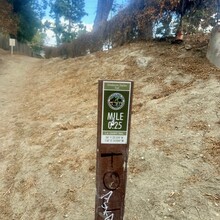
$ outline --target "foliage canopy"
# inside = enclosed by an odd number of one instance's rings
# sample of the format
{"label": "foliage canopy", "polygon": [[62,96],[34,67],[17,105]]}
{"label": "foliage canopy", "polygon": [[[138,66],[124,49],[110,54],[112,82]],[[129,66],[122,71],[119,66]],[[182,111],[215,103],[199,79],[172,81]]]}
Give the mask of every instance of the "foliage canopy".
{"label": "foliage canopy", "polygon": [[51,12],[50,12],[52,17],[55,21],[55,26],[51,28],[54,32],[56,37],[57,45],[58,45],[64,42],[70,42],[77,37],[77,34],[79,30],[83,30],[84,26],[82,25],[81,20],[86,14],[85,9],[84,11],[85,4],[84,0],[55,0],[51,2]]}
{"label": "foliage canopy", "polygon": [[13,12],[13,8],[11,4],[6,0],[0,0],[0,6],[1,4],[0,11],[0,33],[6,34],[17,35],[18,25],[18,18]]}

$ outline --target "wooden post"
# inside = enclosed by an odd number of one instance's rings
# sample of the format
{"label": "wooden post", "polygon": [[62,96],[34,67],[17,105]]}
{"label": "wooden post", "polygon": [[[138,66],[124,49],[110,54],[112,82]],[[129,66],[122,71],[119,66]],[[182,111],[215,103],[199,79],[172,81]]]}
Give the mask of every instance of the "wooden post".
{"label": "wooden post", "polygon": [[128,154],[129,148],[130,125],[131,111],[133,87],[133,81],[105,81],[101,80],[99,83],[98,110],[98,119],[97,142],[97,151],[96,174],[96,195],[95,216],[95,220],[123,220],[124,210],[124,202],[126,189],[127,169]]}

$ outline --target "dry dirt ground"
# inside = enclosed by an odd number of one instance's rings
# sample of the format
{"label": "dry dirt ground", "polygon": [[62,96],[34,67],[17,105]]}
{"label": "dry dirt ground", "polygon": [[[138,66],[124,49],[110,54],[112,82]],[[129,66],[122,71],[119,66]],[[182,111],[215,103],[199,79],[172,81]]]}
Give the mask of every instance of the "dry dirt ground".
{"label": "dry dirt ground", "polygon": [[75,220],[93,220],[94,216],[97,113],[97,87],[99,79],[110,79],[133,80],[135,84],[133,102],[132,120],[125,213],[124,220],[159,220],[164,219],[171,220],[220,220],[220,71],[210,64],[205,57],[205,47],[198,42],[191,44],[192,48],[187,45],[173,45],[166,42],[133,43],[107,52],[100,52],[77,58],[64,60],[57,58],[46,60],[41,60],[18,55],[11,56],[6,52],[0,50],[0,212],[0,220],[60,220],[64,219]]}

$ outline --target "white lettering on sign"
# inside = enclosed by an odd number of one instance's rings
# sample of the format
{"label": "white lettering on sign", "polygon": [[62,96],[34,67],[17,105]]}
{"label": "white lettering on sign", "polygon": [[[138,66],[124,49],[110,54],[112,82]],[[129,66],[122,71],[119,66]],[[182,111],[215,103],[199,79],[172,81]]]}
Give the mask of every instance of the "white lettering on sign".
{"label": "white lettering on sign", "polygon": [[109,191],[109,192],[101,197],[101,199],[102,199],[104,200],[102,205],[100,206],[104,209],[103,214],[104,218],[105,216],[104,220],[113,220],[114,218],[114,213],[111,212],[113,211],[108,211],[108,204],[111,197],[113,193],[113,191]]}
{"label": "white lettering on sign", "polygon": [[112,113],[108,112],[107,119],[107,120],[111,120],[114,121],[112,120],[116,121],[114,120],[119,121],[123,121],[124,114],[122,111],[121,113],[115,112],[110,112]]}
{"label": "white lettering on sign", "polygon": [[118,130],[122,129],[122,123],[124,115],[124,113],[123,112],[119,113],[115,112],[108,112],[107,119],[108,122],[109,120],[108,125],[108,129],[111,129]]}

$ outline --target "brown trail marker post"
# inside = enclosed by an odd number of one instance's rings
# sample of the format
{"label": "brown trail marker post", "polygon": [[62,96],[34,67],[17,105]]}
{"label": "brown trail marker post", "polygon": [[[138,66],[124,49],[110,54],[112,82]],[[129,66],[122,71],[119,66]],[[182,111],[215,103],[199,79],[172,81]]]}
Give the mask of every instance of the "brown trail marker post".
{"label": "brown trail marker post", "polygon": [[127,171],[127,166],[129,146],[130,127],[131,109],[133,90],[133,81],[110,81],[100,80],[99,83],[98,110],[98,120],[97,143],[96,181],[96,197],[95,216],[95,220],[123,220],[124,210],[124,203],[126,187]]}

